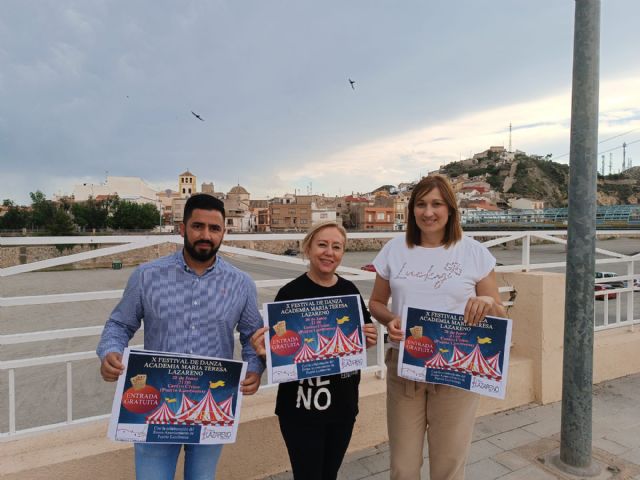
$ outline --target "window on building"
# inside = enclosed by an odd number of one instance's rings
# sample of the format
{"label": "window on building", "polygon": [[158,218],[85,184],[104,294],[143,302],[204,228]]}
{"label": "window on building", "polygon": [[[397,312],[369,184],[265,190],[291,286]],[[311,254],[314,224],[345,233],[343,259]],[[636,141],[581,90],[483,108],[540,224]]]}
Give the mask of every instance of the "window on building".
{"label": "window on building", "polygon": [[296,212],[296,210],[294,209],[289,209],[289,213],[291,214],[295,214]]}
{"label": "window on building", "polygon": [[320,216],[321,219],[326,219],[328,218],[328,214],[326,213],[321,213]]}
{"label": "window on building", "polygon": [[383,212],[377,212],[376,216],[376,220],[379,220],[384,221],[385,217],[385,213]]}
{"label": "window on building", "polygon": [[227,220],[227,224],[228,226],[232,226],[233,224],[233,219],[229,218]]}
{"label": "window on building", "polygon": [[270,223],[274,224],[274,225],[279,223],[279,220],[277,219],[272,219],[272,222]]}
{"label": "window on building", "polygon": [[367,220],[368,222],[372,222],[373,220],[373,216],[372,214],[368,214],[367,216]]}
{"label": "window on building", "polygon": [[186,189],[184,187],[182,190],[183,195],[184,194],[186,193]]}
{"label": "window on building", "polygon": [[300,222],[300,224],[307,224],[307,219],[301,219]]}

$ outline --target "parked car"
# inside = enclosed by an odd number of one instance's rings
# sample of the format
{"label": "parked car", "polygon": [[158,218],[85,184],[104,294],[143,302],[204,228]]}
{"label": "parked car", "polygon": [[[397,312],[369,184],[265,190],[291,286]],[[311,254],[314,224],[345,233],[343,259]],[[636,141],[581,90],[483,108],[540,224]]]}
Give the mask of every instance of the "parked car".
{"label": "parked car", "polygon": [[371,272],[376,272],[376,270],[373,264],[366,264],[362,266],[361,265],[361,270],[363,270]]}
{"label": "parked car", "polygon": [[[613,292],[612,293],[604,294],[595,296],[595,299],[598,300],[604,301],[605,294],[608,300],[616,299],[617,295],[617,293]],[[614,288],[607,284],[596,284],[595,287],[594,291],[597,292],[609,290]]]}
{"label": "parked car", "polygon": [[[607,282],[600,283],[600,285],[609,285],[613,288],[625,288],[626,286],[624,281],[617,280],[605,281]],[[613,272],[595,272],[595,279],[601,279],[614,278],[618,276],[618,274]]]}
{"label": "parked car", "polygon": [[284,255],[291,256],[298,256],[299,252],[297,249],[289,248],[284,251]]}

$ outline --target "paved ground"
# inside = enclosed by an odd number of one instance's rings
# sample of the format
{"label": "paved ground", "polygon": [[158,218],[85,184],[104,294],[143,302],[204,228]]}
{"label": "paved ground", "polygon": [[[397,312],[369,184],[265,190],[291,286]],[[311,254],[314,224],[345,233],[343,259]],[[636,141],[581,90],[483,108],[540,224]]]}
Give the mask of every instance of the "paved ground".
{"label": "paved ground", "polygon": [[[476,423],[473,441],[467,465],[466,480],[534,480],[583,478],[562,474],[548,464],[547,455],[559,448],[561,409],[559,402],[544,406],[526,406],[510,411],[479,418]],[[640,374],[594,385],[593,406],[593,457],[602,467],[602,473],[596,479],[640,480]],[[350,454],[346,458],[339,475],[339,480],[384,480],[389,478],[389,459],[388,444],[384,443],[372,448]],[[293,478],[289,471],[265,478],[265,480],[284,480]],[[425,464],[423,470],[423,480],[428,478],[428,454],[425,450]]]}

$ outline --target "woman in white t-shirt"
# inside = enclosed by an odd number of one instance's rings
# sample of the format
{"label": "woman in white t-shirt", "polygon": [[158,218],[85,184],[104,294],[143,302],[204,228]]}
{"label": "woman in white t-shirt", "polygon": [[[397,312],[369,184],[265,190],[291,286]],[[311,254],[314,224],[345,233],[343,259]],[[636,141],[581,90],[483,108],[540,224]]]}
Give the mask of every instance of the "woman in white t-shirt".
{"label": "woman in white t-shirt", "polygon": [[[459,212],[452,188],[445,177],[436,175],[423,178],[414,188],[408,206],[407,236],[394,238],[385,245],[374,261],[377,274],[369,305],[370,312],[378,321],[387,326],[391,347],[387,353],[387,419],[389,436],[392,480],[419,480],[423,459],[423,444],[426,431],[429,448],[430,480],[464,480],[464,467],[472,435],[478,397],[472,393],[452,387],[407,380],[397,376],[398,344],[403,338],[401,327],[401,314],[405,306],[463,314],[467,323],[476,325],[487,315],[506,316],[500,299],[494,269],[496,260],[481,243],[462,235]],[[387,307],[391,296],[393,304]]]}

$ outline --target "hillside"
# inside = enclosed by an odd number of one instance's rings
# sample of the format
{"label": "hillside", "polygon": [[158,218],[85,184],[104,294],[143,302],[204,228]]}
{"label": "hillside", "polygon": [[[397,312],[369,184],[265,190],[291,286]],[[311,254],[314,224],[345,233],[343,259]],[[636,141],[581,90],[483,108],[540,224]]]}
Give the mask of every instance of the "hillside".
{"label": "hillside", "polygon": [[[543,157],[521,153],[502,155],[492,155],[491,151],[486,158],[460,161],[448,164],[441,168],[441,172],[453,178],[466,174],[471,179],[485,181],[491,185],[492,189],[499,193],[503,201],[507,202],[511,199],[523,197],[535,200],[543,200],[546,207],[567,207],[568,197],[569,165],[552,161],[549,157]],[[623,173],[605,176],[598,176],[598,204],[608,205],[640,203],[640,167],[635,167]]]}

